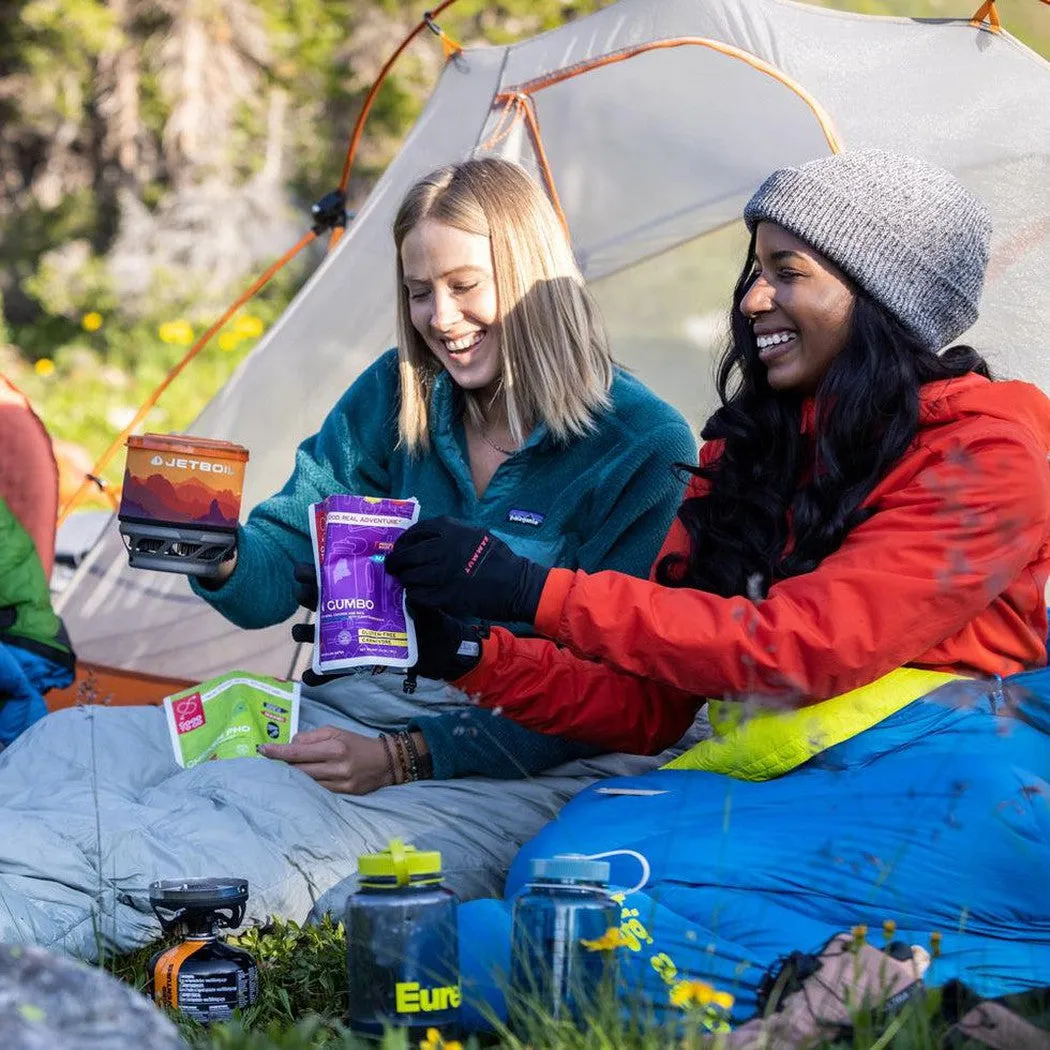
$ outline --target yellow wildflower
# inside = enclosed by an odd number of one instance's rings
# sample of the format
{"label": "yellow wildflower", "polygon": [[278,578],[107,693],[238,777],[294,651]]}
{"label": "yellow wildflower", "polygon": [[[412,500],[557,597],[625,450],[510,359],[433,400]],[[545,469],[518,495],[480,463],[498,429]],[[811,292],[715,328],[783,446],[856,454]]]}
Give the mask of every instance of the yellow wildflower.
{"label": "yellow wildflower", "polygon": [[263,334],[264,328],[264,323],[259,317],[248,314],[238,317],[235,321],[233,327],[233,331],[239,336],[243,338],[256,338]]}
{"label": "yellow wildflower", "polygon": [[939,931],[933,931],[930,938],[931,950],[931,954],[934,959],[938,958],[940,956],[942,935]]}
{"label": "yellow wildflower", "polygon": [[714,1006],[726,1011],[731,1010],[735,1000],[731,994],[716,989],[706,982],[698,980],[686,980],[677,983],[670,991],[670,1000],[672,1004],[683,1009]]}
{"label": "yellow wildflower", "polygon": [[54,362],[50,359],[46,358],[40,358],[35,363],[34,368],[37,374],[43,377],[51,376],[55,370]]}
{"label": "yellow wildflower", "polygon": [[581,939],[581,945],[589,951],[603,951],[612,950],[623,946],[626,942],[624,937],[619,928],[610,926],[600,938],[592,940]]}
{"label": "yellow wildflower", "polygon": [[103,318],[101,314],[95,311],[86,314],[82,319],[81,324],[84,330],[88,332],[94,332],[99,330],[103,324]]}
{"label": "yellow wildflower", "polygon": [[193,342],[194,336],[193,327],[186,321],[181,319],[174,321],[164,322],[158,328],[159,339],[168,344],[188,346]]}
{"label": "yellow wildflower", "polygon": [[421,1050],[462,1050],[462,1046],[460,1042],[456,1041],[445,1041],[442,1037],[438,1029],[432,1027],[427,1029],[426,1036],[419,1044]]}
{"label": "yellow wildflower", "polygon": [[888,919],[883,922],[882,932],[884,937],[887,941],[891,940],[896,932],[896,924],[894,920]]}
{"label": "yellow wildflower", "polygon": [[723,991],[716,991],[713,1002],[717,1006],[726,1011],[730,1011],[734,1005],[735,999],[731,994]]}
{"label": "yellow wildflower", "polygon": [[227,351],[235,350],[242,337],[234,331],[221,332],[218,341],[220,349]]}
{"label": "yellow wildflower", "polygon": [[862,924],[854,926],[851,931],[854,943],[854,946],[858,948],[865,943],[868,931],[868,927]]}

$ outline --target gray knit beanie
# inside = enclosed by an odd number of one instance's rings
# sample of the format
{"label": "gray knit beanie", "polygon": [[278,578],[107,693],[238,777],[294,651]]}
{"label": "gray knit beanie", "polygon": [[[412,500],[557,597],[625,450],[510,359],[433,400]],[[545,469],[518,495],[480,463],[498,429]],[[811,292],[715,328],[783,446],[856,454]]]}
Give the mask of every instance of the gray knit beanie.
{"label": "gray knit beanie", "polygon": [[840,153],[772,173],[745,206],[744,217],[751,232],[764,219],[782,226],[824,255],[928,347],[937,352],[974,324],[988,259],[991,224],[986,208],[949,173],[912,157],[871,149]]}

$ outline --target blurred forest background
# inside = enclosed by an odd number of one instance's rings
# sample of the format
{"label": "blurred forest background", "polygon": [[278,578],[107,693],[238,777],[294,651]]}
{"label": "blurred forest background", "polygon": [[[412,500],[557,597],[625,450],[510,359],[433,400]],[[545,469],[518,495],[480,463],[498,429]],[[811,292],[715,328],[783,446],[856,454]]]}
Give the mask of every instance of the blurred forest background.
{"label": "blurred forest background", "polygon": [[[67,458],[88,468],[197,337],[247,283],[310,228],[310,204],[337,185],[350,130],[377,71],[426,8],[425,0],[3,0],[0,17],[0,370],[28,394]],[[320,249],[304,255],[240,312],[165,395],[148,419],[148,430],[170,431],[186,427],[277,316],[318,260]],[[371,116],[350,185],[350,208],[362,201],[420,110],[444,62],[438,40],[423,33],[387,80]],[[460,0],[439,21],[462,44],[506,43],[603,7],[605,0]],[[826,0],[825,6],[879,14],[968,17],[978,0]],[[1050,55],[1050,8],[1034,0],[999,0],[1005,27],[1043,55]],[[122,455],[106,475],[119,484]]]}

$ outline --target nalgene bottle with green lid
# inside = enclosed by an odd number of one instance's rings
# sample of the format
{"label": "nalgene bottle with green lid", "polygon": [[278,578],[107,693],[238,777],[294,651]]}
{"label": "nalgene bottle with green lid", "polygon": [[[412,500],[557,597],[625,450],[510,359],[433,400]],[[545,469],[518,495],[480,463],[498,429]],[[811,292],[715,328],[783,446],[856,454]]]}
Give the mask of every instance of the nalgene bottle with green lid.
{"label": "nalgene bottle with green lid", "polygon": [[409,1041],[435,1027],[447,1037],[457,1029],[461,996],[458,959],[457,900],[454,893],[442,885],[441,856],[439,852],[423,852],[394,839],[385,852],[360,856],[358,864],[359,889],[349,898],[346,917],[350,1028],[366,1034],[381,1034],[385,1026],[409,1029]]}

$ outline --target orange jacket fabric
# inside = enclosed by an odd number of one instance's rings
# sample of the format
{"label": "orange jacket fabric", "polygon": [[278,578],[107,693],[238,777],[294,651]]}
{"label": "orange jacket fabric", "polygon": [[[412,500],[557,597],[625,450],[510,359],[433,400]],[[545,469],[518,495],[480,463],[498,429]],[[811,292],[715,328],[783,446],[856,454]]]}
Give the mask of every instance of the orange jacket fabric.
{"label": "orange jacket fabric", "polygon": [[[561,645],[535,638],[521,639],[494,627],[478,666],[456,684],[525,726],[627,751],[655,753],[680,737],[705,697],[751,698],[798,707],[845,693],[904,665],[959,673],[1006,675],[1046,663],[1047,613],[1044,594],[1050,567],[1050,402],[1035,386],[968,376],[927,385],[921,392],[919,431],[910,448],[871,493],[865,504],[876,511],[811,573],[775,582],[761,602],[666,586],[609,572],[591,575],[555,568],[547,578],[536,620],[537,630]],[[688,550],[687,532],[675,521],[660,555]],[[703,462],[718,454],[709,444],[700,453]],[[688,494],[700,494],[706,482],[695,480]]]}

